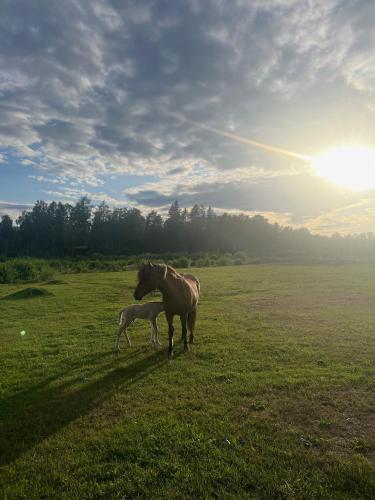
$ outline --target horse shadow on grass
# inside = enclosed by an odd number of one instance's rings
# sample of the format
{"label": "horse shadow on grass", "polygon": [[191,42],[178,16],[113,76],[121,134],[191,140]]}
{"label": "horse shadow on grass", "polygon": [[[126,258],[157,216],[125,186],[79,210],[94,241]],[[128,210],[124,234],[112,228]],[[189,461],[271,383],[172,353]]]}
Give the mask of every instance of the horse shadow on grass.
{"label": "horse shadow on grass", "polygon": [[[143,351],[137,350],[126,357],[124,361],[130,361],[130,364],[113,368],[113,365],[123,361],[120,357],[117,362],[112,353],[102,353],[94,357],[99,360],[108,356],[109,360],[105,365],[101,365],[99,369],[110,368],[104,376],[74,390],[73,385],[86,380],[81,374],[66,381],[56,387],[50,385],[80,367],[78,362],[71,365],[68,370],[47,378],[42,382],[1,401],[0,420],[0,465],[10,464],[24,453],[60,430],[65,426],[88,413],[95,408],[100,406],[118,390],[123,390],[137,383],[168,362],[165,351],[158,351],[148,356],[138,360],[131,360]],[[92,374],[99,367],[93,365]]]}

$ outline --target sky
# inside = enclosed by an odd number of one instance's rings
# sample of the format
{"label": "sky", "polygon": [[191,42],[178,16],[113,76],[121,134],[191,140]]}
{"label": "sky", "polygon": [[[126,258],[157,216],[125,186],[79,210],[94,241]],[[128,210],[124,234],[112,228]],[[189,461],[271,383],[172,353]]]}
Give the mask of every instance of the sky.
{"label": "sky", "polygon": [[[15,216],[38,200],[73,202],[87,194],[95,205],[105,200],[109,205],[139,207],[144,214],[154,209],[164,214],[176,198],[181,206],[210,205],[218,212],[262,213],[272,222],[301,227],[323,234],[375,231],[375,175],[369,175],[375,168],[375,36],[373,25],[375,6],[373,0],[63,0],[0,0],[0,213]],[[365,148],[367,163],[363,170],[358,148]],[[324,157],[320,171],[310,158]],[[283,150],[260,148],[254,141]],[[344,165],[348,182],[340,182]],[[325,175],[332,166],[336,176]],[[327,157],[325,152],[342,152]]]}

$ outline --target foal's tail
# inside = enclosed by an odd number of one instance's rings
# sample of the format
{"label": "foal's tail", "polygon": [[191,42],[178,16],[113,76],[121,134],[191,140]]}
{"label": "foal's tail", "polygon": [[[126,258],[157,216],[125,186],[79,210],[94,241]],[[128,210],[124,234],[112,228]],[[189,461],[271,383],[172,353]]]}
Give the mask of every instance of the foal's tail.
{"label": "foal's tail", "polygon": [[125,311],[121,310],[119,313],[118,321],[118,325],[121,326],[122,324],[123,316],[123,312]]}

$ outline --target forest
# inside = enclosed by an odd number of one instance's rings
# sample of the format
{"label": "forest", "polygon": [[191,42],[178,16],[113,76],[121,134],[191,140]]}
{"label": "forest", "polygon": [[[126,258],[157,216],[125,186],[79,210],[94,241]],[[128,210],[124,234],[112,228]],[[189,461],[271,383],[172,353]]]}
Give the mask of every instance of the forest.
{"label": "forest", "polygon": [[241,214],[236,215],[225,213],[219,215],[210,207],[195,205],[189,210],[180,207],[178,201],[173,202],[165,219],[154,209],[145,216],[136,208],[111,208],[104,202],[94,207],[87,197],[82,197],[75,204],[37,201],[31,209],[23,212],[14,222],[7,214],[2,216],[0,226],[0,254],[3,258],[20,256],[41,257],[69,257],[97,255],[110,256],[122,256],[171,252],[186,254],[205,252],[231,253],[242,252],[255,257],[264,258],[276,257],[294,259],[306,258],[325,259],[367,259],[375,256],[375,239],[372,233],[343,236],[337,233],[330,236],[313,234],[305,228],[284,227],[271,223],[261,215],[251,217]]}

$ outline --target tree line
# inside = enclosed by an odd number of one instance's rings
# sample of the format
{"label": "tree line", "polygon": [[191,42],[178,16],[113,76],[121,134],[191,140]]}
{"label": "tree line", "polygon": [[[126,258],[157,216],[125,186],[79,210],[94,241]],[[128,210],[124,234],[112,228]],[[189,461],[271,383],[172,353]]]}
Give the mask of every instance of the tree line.
{"label": "tree line", "polygon": [[136,208],[111,208],[104,202],[94,208],[87,197],[83,197],[73,205],[66,203],[37,201],[31,209],[25,211],[14,223],[8,215],[2,216],[0,226],[0,254],[11,257],[20,256],[54,257],[97,254],[116,256],[149,253],[155,254],[167,252],[191,253],[204,252],[245,252],[249,255],[260,257],[312,257],[321,259],[328,258],[366,258],[375,256],[375,240],[372,233],[347,236],[334,235],[329,237],[310,233],[306,228],[298,229],[272,224],[260,214],[250,217],[242,214],[236,215],[226,213],[219,215],[210,207],[195,205],[189,210],[180,207],[177,201],[172,204],[165,220],[157,211],[153,210],[145,216]]}

